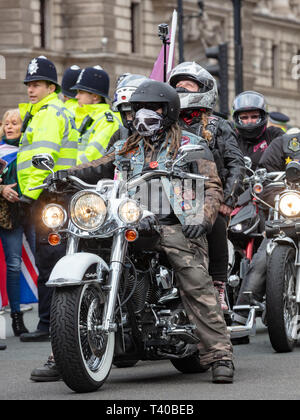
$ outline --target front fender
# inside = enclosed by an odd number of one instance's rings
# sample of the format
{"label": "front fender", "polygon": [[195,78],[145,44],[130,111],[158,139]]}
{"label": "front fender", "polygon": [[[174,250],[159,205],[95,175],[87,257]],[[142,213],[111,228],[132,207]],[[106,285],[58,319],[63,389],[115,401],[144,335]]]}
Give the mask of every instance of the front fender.
{"label": "front fender", "polygon": [[267,245],[267,255],[270,256],[278,244],[283,245],[289,245],[294,247],[297,252],[298,248],[295,242],[290,237],[286,236],[284,237],[278,237],[270,241]]}
{"label": "front fender", "polygon": [[97,276],[90,278],[93,282],[101,280],[105,272],[109,272],[109,268],[105,261],[100,257],[94,254],[88,253],[76,253],[71,255],[67,255],[60,259],[54,267],[52,271],[49,279],[45,286],[50,287],[56,287],[75,286],[79,286],[87,281],[83,281],[84,275],[89,267],[97,263]]}

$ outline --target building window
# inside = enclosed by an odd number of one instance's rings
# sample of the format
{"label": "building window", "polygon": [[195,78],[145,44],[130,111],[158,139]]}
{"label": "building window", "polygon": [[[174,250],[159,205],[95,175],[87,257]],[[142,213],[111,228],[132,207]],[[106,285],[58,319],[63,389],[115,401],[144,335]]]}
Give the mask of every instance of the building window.
{"label": "building window", "polygon": [[41,48],[46,48],[46,16],[47,0],[40,0],[40,30],[41,44]]}
{"label": "building window", "polygon": [[272,48],[272,86],[275,88],[279,88],[280,86],[280,46],[278,45],[273,45]]}
{"label": "building window", "polygon": [[140,51],[141,29],[140,21],[141,17],[140,9],[141,5],[140,3],[136,1],[132,1],[131,4],[131,52],[134,53],[139,53]]}

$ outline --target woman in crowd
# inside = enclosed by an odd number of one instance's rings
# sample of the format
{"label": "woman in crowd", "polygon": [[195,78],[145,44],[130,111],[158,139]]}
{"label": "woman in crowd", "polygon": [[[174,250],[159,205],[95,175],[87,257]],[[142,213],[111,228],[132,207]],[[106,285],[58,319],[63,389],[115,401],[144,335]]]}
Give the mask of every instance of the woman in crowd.
{"label": "woman in crowd", "polygon": [[21,220],[18,203],[20,194],[17,181],[17,172],[16,161],[19,143],[21,135],[22,120],[18,109],[7,110],[3,117],[0,129],[0,176],[2,179],[0,186],[0,239],[2,243],[5,255],[7,275],[6,274],[7,292],[11,310],[12,326],[15,336],[28,332],[23,321],[23,315],[20,309],[20,279],[22,255],[22,241],[24,230],[34,253],[34,236],[32,228],[28,225],[28,221]]}

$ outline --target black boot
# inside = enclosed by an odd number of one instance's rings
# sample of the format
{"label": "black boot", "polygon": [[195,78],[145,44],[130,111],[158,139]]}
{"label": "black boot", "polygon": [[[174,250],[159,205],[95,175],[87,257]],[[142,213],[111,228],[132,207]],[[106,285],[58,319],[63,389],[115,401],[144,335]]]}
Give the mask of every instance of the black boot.
{"label": "black boot", "polygon": [[54,360],[54,358],[51,354],[46,362],[43,367],[34,369],[31,373],[31,377],[29,378],[33,381],[38,382],[51,382],[58,381],[62,379],[61,375]]}
{"label": "black boot", "polygon": [[0,350],[5,350],[6,349],[6,345],[2,342],[0,340]]}
{"label": "black boot", "polygon": [[15,336],[17,336],[17,337],[24,333],[28,333],[28,331],[24,324],[23,319],[23,313],[21,312],[13,312],[15,313],[11,313],[12,323],[12,328]]}
{"label": "black boot", "polygon": [[213,363],[212,368],[212,382],[215,383],[219,383],[223,384],[228,383],[233,383],[234,373],[234,366],[232,361],[225,361],[221,360]]}

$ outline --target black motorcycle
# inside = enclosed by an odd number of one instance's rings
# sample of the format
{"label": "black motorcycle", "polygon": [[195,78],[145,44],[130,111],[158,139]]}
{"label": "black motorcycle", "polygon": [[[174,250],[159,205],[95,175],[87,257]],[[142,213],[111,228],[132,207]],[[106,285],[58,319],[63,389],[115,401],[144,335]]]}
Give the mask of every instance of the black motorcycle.
{"label": "black motorcycle", "polygon": [[[232,212],[231,219],[228,229],[229,249],[229,267],[227,288],[227,292],[229,307],[229,316],[234,319],[234,311],[241,310],[249,310],[248,318],[245,326],[239,326],[231,327],[232,332],[231,335],[233,339],[237,338],[240,339],[245,338],[247,343],[248,335],[255,335],[255,321],[256,313],[265,314],[265,305],[254,300],[251,293],[247,293],[249,305],[236,306],[237,299],[239,295],[242,283],[249,268],[251,262],[264,237],[265,223],[266,219],[271,218],[271,206],[262,199],[262,193],[268,189],[282,177],[282,173],[278,172],[269,173],[264,169],[259,169],[254,172],[250,169],[248,164],[248,170],[252,172],[251,176],[244,179],[246,190],[239,198],[235,210]],[[242,339],[237,342],[242,343]]]}
{"label": "black motorcycle", "polygon": [[287,165],[285,181],[281,183],[281,192],[275,196],[275,201],[274,216],[272,220],[266,223],[266,232],[267,236],[270,240],[268,244],[267,251],[268,257],[266,291],[267,313],[267,323],[271,344],[275,351],[280,352],[288,352],[292,351],[299,337],[299,315],[300,293],[300,255],[299,251],[300,241],[300,164],[297,162],[292,162]]}

